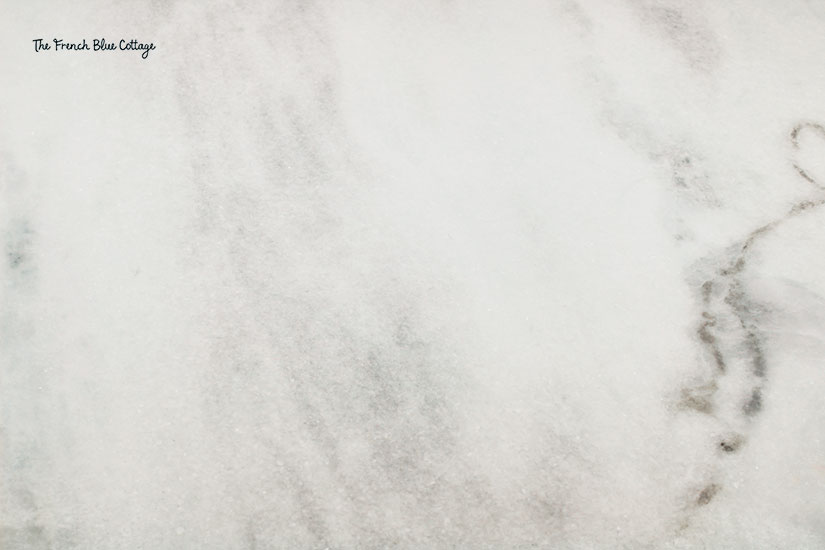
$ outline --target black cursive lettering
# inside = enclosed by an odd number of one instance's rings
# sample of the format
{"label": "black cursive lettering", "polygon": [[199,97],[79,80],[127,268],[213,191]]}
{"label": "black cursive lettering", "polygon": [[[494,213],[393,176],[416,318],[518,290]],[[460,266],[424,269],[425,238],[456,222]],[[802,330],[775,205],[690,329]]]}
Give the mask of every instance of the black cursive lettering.
{"label": "black cursive lettering", "polygon": [[35,52],[37,52],[41,50],[47,50],[51,49],[50,45],[48,43],[44,43],[42,39],[34,39],[33,42],[34,42]]}

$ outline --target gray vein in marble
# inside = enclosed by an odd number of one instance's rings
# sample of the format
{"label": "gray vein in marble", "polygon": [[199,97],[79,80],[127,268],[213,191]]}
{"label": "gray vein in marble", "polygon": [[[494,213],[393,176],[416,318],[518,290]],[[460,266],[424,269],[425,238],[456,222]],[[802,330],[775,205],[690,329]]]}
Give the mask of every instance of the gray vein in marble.
{"label": "gray vein in marble", "polygon": [[[762,410],[765,404],[766,379],[769,373],[769,341],[760,326],[760,307],[758,299],[751,296],[742,277],[747,270],[749,257],[758,246],[760,240],[786,221],[825,205],[825,197],[803,200],[793,205],[786,214],[753,230],[740,242],[730,247],[723,257],[713,276],[702,283],[699,292],[703,306],[702,318],[697,329],[698,340],[716,367],[712,376],[697,387],[682,389],[682,405],[703,414],[718,416],[722,414],[715,405],[714,398],[722,378],[737,374],[741,379],[739,417],[719,417],[722,424],[738,431],[720,436],[718,445],[725,454],[738,452],[745,442],[750,423]],[[804,123],[793,128],[789,136],[795,149],[799,148],[798,136],[803,130],[810,129],[825,138],[825,130],[820,124]],[[702,489],[696,504],[702,506],[709,504],[722,487],[714,482]],[[793,167],[804,180],[815,185],[820,190],[824,189],[801,167],[793,162]]]}

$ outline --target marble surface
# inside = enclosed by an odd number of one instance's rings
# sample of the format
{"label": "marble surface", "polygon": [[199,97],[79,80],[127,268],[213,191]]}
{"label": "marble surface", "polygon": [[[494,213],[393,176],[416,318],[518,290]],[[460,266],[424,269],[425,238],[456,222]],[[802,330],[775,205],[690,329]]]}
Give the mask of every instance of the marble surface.
{"label": "marble surface", "polygon": [[[0,549],[511,549],[812,549],[825,547],[825,7],[815,0],[547,0],[407,1],[88,0],[76,2],[1,0],[0,22]],[[145,59],[136,51],[33,51],[33,39],[154,43]]]}

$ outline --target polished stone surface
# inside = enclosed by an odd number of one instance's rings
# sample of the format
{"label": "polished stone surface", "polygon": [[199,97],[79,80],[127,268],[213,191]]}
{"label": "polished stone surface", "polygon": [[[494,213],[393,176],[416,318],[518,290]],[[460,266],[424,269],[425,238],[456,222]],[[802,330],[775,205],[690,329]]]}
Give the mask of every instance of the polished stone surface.
{"label": "polished stone surface", "polygon": [[[279,549],[283,548],[812,549],[825,547],[825,9],[816,1],[546,0],[305,1],[3,1],[0,28],[0,549]],[[53,37],[75,44],[134,44],[130,50],[57,49]],[[35,53],[37,37],[54,46]]]}

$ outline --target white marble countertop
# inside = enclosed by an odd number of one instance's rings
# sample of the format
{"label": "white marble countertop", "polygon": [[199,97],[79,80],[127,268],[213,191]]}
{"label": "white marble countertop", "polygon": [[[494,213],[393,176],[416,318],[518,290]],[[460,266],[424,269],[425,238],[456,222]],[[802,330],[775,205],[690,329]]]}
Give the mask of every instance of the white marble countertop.
{"label": "white marble countertop", "polygon": [[[825,549],[825,17],[825,4],[812,0],[568,0],[280,1],[204,0],[58,2],[3,0],[0,14],[0,549],[239,549]],[[35,52],[36,38],[52,47]]]}

